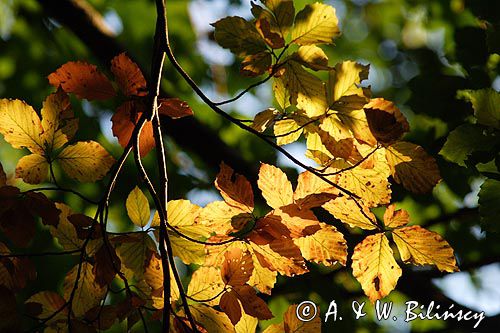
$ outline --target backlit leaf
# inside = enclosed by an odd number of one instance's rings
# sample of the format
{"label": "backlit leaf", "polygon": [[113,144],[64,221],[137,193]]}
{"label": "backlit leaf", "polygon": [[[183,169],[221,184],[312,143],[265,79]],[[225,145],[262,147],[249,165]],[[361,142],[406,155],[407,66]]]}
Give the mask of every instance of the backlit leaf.
{"label": "backlit leaf", "polygon": [[148,224],[150,216],[150,210],[149,203],[147,198],[141,190],[136,186],[129,194],[126,200],[126,205],[127,213],[133,223],[138,226],[142,228]]}
{"label": "backlit leaf", "polygon": [[58,90],[57,92],[50,95],[45,100],[41,111],[42,119],[41,121],[43,129],[43,139],[44,143],[48,148],[50,152],[61,147],[71,139],[72,139],[78,128],[78,119],[74,117],[68,95],[61,90]]}
{"label": "backlit leaf", "polygon": [[232,291],[225,292],[220,299],[219,305],[221,309],[225,312],[228,317],[233,325],[237,324],[241,317],[241,309],[235,290],[230,290]]}
{"label": "backlit leaf", "polygon": [[480,124],[493,127],[500,129],[500,94],[491,88],[475,90],[462,90],[458,92],[458,97],[471,102],[474,110],[474,114]]}
{"label": "backlit leaf", "polygon": [[105,293],[105,288],[101,288],[96,282],[92,264],[84,261],[81,265],[81,271],[78,281],[77,278],[79,268],[78,264],[71,269],[67,274],[63,282],[64,298],[68,300],[76,283],[77,288],[74,295],[72,310],[76,317],[81,317],[89,310],[99,304]]}
{"label": "backlit leaf", "polygon": [[285,37],[292,25],[294,20],[295,11],[294,4],[292,0],[265,0],[261,2],[263,2],[269,9],[272,13],[272,18],[275,18],[275,23],[278,29],[281,33],[283,37]]}
{"label": "backlit leaf", "polygon": [[325,96],[325,85],[321,80],[307,71],[298,63],[294,61],[290,61],[284,66],[285,72],[283,76],[284,84],[290,95],[290,100],[291,104],[296,105],[298,109],[304,110],[308,117],[312,118],[325,114],[328,108],[327,102]]}
{"label": "backlit leaf", "polygon": [[283,323],[279,324],[274,324],[268,327],[263,333],[315,333],[321,331],[321,317],[319,313],[312,320],[308,321],[302,321],[298,319],[297,314],[297,305],[291,304],[283,315]]}
{"label": "backlit leaf", "polygon": [[285,119],[283,120],[279,120],[275,122],[273,128],[275,137],[277,137],[275,142],[279,145],[283,145],[291,143],[296,141],[302,135],[303,129],[299,123],[294,119]]}
{"label": "backlit leaf", "polygon": [[278,208],[293,203],[293,193],[292,186],[284,172],[280,169],[274,166],[266,164],[261,164],[259,172],[258,186],[261,190],[263,196],[266,200],[267,204],[273,208]]}
{"label": "backlit leaf", "polygon": [[114,164],[115,160],[99,143],[92,141],[87,141],[85,142],[79,142],[73,145],[68,146],[59,154],[57,159],[61,166],[68,176],[82,182],[93,182],[102,179],[108,172],[111,166]]}
{"label": "backlit leaf", "polygon": [[65,309],[61,310],[62,307],[65,306],[66,302],[59,294],[51,291],[43,291],[35,294],[30,297],[25,303],[28,312],[33,316],[40,319],[46,319],[50,317],[55,313],[60,310],[60,312],[53,317],[48,323],[60,320],[67,321],[67,313],[68,311],[67,306]]}
{"label": "backlit leaf", "polygon": [[499,230],[500,228],[497,222],[500,215],[500,181],[493,179],[488,179],[482,184],[478,195],[479,197],[479,213],[484,226],[490,230]]}
{"label": "backlit leaf", "polygon": [[220,166],[220,171],[216,179],[215,184],[225,201],[230,205],[247,211],[248,212],[252,212],[254,207],[254,201],[252,188],[250,182],[243,176],[235,173],[233,169],[222,162]]}
{"label": "backlit leaf", "polygon": [[79,99],[98,100],[103,100],[113,98],[116,94],[114,89],[108,78],[98,70],[96,66],[80,61],[75,62],[68,62],[59,68],[48,76],[49,82],[52,86],[57,87],[61,86],[64,91],[68,93],[74,93]]}
{"label": "backlit leaf", "polygon": [[43,129],[40,119],[33,108],[24,102],[19,100],[0,99],[0,133],[4,135],[4,140],[11,144],[13,148],[27,148],[33,153],[43,154],[44,150],[44,146],[41,136]]}
{"label": "backlit leaf", "polygon": [[249,252],[244,252],[238,248],[233,248],[225,253],[225,260],[221,272],[223,280],[227,285],[236,286],[243,285],[247,283],[249,279],[253,272],[254,267],[253,266],[252,257]]}
{"label": "backlit leaf", "polygon": [[365,293],[369,298],[373,302],[386,296],[394,289],[402,272],[394,258],[392,250],[386,237],[383,233],[379,233],[367,237],[355,247],[352,257],[352,268],[354,277],[359,281]]}
{"label": "backlit leaf", "polygon": [[16,178],[21,178],[25,182],[29,184],[38,184],[44,181],[47,177],[49,170],[49,165],[45,157],[37,154],[31,154],[22,157],[18,162],[16,168]]}
{"label": "backlit leaf", "polygon": [[215,38],[218,44],[225,48],[227,48],[237,55],[241,56],[258,53],[266,49],[266,45],[264,41],[257,31],[254,25],[240,17],[234,16],[224,18],[212,24],[215,28]]}
{"label": "backlit leaf", "polygon": [[372,230],[376,228],[376,220],[374,214],[358,200],[359,207],[356,203],[355,199],[344,196],[342,196],[328,202],[321,206],[338,219],[352,227],[358,227],[367,230]]}
{"label": "backlit leaf", "polygon": [[249,315],[257,318],[263,320],[274,318],[270,310],[267,305],[262,299],[257,296],[255,289],[248,285],[244,285],[233,288],[234,292],[237,294],[237,298],[241,301],[241,304],[245,312]]}
{"label": "backlit leaf", "polygon": [[277,110],[273,108],[269,108],[256,114],[254,118],[253,122],[251,126],[254,129],[260,132],[263,132],[274,123],[274,120],[278,114]]}
{"label": "backlit leaf", "polygon": [[[195,320],[199,323],[209,332],[231,333],[234,332],[233,326],[227,316],[223,313],[203,304],[191,304],[190,307],[191,312]],[[245,317],[243,315],[241,323]]]}
{"label": "backlit leaf", "polygon": [[235,329],[235,333],[255,333],[258,323],[258,319],[249,315],[245,313],[243,313],[239,321],[235,326],[234,329]]}
{"label": "backlit leaf", "polygon": [[387,207],[387,208],[384,213],[384,218],[383,216],[385,226],[391,228],[395,228],[403,226],[409,223],[409,219],[410,219],[408,212],[405,210],[399,209],[401,210],[396,210],[395,206],[396,205],[392,204]]}
{"label": "backlit leaf", "polygon": [[416,225],[393,230],[393,238],[397,246],[403,261],[418,265],[426,265],[424,264],[435,265],[440,271],[453,272],[458,271],[453,251],[449,244],[439,234],[427,230]]}
{"label": "backlit leaf", "polygon": [[297,13],[294,26],[292,30],[292,41],[300,45],[306,45],[326,43],[331,44],[333,41],[340,33],[338,26],[338,20],[333,7],[319,3],[307,4],[302,10]]}
{"label": "backlit leaf", "polygon": [[220,270],[214,267],[206,267],[202,266],[193,273],[187,290],[187,295],[199,301],[208,300],[205,304],[212,305],[217,305],[220,297],[214,297],[220,294],[224,289],[224,283],[221,277]]}
{"label": "backlit leaf", "polygon": [[328,66],[328,58],[322,49],[314,45],[307,45],[305,46],[301,46],[298,50],[296,54],[292,56],[294,60],[298,61],[303,65],[314,70],[327,70],[331,67]]}
{"label": "backlit leaf", "polygon": [[[145,110],[144,104],[136,101],[127,101],[118,107],[115,113],[111,118],[112,124],[113,135],[118,138],[120,145],[125,148],[128,145],[133,133],[134,129]],[[139,138],[139,150],[142,157],[146,156],[155,146],[155,140],[154,140],[152,124],[150,121],[146,121],[141,131]]]}
{"label": "backlit leaf", "polygon": [[280,33],[273,32],[271,29],[271,25],[267,18],[263,17],[256,20],[255,25],[257,30],[266,43],[272,48],[275,49],[283,48],[285,45],[285,41]]}
{"label": "backlit leaf", "polygon": [[417,145],[407,142],[398,142],[386,148],[386,153],[387,161],[391,169],[391,172],[395,181],[402,184],[407,189],[416,193],[425,193],[430,191],[441,179],[440,173],[436,162],[434,158],[427,154],[423,148]]}
{"label": "backlit leaf", "polygon": [[330,266],[338,262],[342,265],[345,265],[347,254],[347,245],[342,233],[338,232],[335,227],[321,223],[321,229],[311,235],[299,238],[294,240],[294,243],[300,248],[302,255],[306,260],[322,264],[326,266]]}
{"label": "backlit leaf", "polygon": [[122,92],[126,96],[147,96],[147,90],[146,81],[140,69],[125,53],[121,53],[113,58],[111,61],[111,71],[113,72],[116,81]]}
{"label": "backlit leaf", "polygon": [[167,116],[173,119],[177,119],[189,116],[193,116],[193,112],[191,108],[188,103],[177,98],[158,98],[158,112],[160,116]]}

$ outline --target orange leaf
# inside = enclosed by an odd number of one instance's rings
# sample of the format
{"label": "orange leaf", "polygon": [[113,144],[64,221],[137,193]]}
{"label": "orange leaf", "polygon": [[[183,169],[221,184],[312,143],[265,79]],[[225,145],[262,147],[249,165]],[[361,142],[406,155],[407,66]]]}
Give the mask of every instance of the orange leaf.
{"label": "orange leaf", "polygon": [[252,213],[254,206],[253,191],[250,183],[244,176],[234,173],[233,169],[222,162],[220,166],[220,171],[216,178],[215,185],[220,192],[225,201],[230,205],[234,207],[243,209],[243,210]]}
{"label": "orange leaf", "polygon": [[[120,106],[116,111],[111,120],[113,124],[112,128],[114,136],[118,138],[120,145],[125,148],[128,144],[134,130],[135,126],[145,110],[145,107],[143,103],[132,101],[127,101]],[[141,158],[145,156],[155,147],[155,140],[154,140],[152,124],[149,120],[143,126],[139,140],[140,148],[139,146]]]}
{"label": "orange leaf", "polygon": [[221,272],[223,280],[227,285],[236,286],[243,285],[248,282],[253,272],[254,267],[251,254],[248,252],[244,252],[239,248],[233,248],[225,253],[225,260]]}
{"label": "orange leaf", "polygon": [[111,70],[115,77],[116,82],[125,96],[147,96],[147,88],[146,81],[140,69],[137,64],[132,61],[125,53],[121,53],[113,58],[111,61]]}
{"label": "orange leaf", "polygon": [[274,49],[278,49],[284,47],[285,41],[282,36],[278,33],[271,31],[271,26],[268,20],[264,17],[257,20],[255,24],[257,30],[264,39],[269,46]]}
{"label": "orange leaf", "polygon": [[258,245],[264,245],[269,244],[274,241],[286,238],[290,239],[290,231],[281,221],[280,216],[272,214],[267,214],[267,215],[259,219],[256,223],[252,231],[248,236],[249,240]]}
{"label": "orange leaf", "polygon": [[159,110],[158,108],[159,115],[163,116],[167,116],[173,119],[176,119],[188,116],[192,116],[193,112],[188,103],[177,98],[162,98],[158,100]]}
{"label": "orange leaf", "polygon": [[263,196],[266,200],[267,204],[273,208],[278,208],[293,203],[293,193],[292,186],[284,172],[280,169],[274,166],[262,163],[259,171],[258,186],[261,189]]}
{"label": "orange leaf", "polygon": [[387,207],[383,217],[385,226],[388,227],[392,228],[396,228],[408,224],[410,218],[408,212],[404,210],[395,210],[395,206],[396,205],[392,204]]}
{"label": "orange leaf", "polygon": [[109,99],[115,96],[116,93],[111,83],[107,77],[98,70],[96,66],[83,62],[78,61],[76,62],[68,62],[52,73],[48,76],[49,82],[52,86],[57,87],[61,86],[64,91],[68,93],[74,93],[79,99],[98,100],[102,100]]}

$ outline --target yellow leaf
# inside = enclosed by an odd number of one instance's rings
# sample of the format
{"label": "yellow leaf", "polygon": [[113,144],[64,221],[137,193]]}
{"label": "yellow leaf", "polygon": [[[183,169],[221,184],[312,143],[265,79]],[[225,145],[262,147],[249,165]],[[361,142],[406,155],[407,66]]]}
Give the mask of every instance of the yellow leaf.
{"label": "yellow leaf", "polygon": [[275,15],[270,16],[275,19],[275,23],[283,36],[287,36],[286,35],[293,24],[295,11],[293,0],[266,0],[262,2],[269,8],[269,10]]}
{"label": "yellow leaf", "polygon": [[335,188],[314,174],[308,171],[305,171],[298,176],[297,187],[294,193],[294,200],[298,201],[312,195],[320,193],[329,193],[335,195],[340,192]]}
{"label": "yellow leaf", "polygon": [[337,175],[328,177],[340,186],[349,190],[360,197],[360,201],[367,207],[375,207],[381,204],[386,204],[390,202],[391,194],[390,184],[382,170],[373,168],[371,169],[366,169],[358,166],[349,170],[346,170],[350,165],[346,163],[333,163],[334,168],[327,169],[326,173],[335,172],[339,172]]}
{"label": "yellow leaf", "polygon": [[256,332],[256,328],[258,324],[258,319],[249,315],[243,312],[239,322],[234,326],[235,332],[236,333],[254,333]]}
{"label": "yellow leaf", "polygon": [[263,132],[274,123],[274,120],[279,113],[276,109],[272,108],[270,108],[256,114],[252,123],[251,127],[259,132]]}
{"label": "yellow leaf", "polygon": [[4,140],[11,144],[13,148],[21,148],[26,147],[33,153],[43,154],[44,150],[44,146],[41,137],[42,131],[43,131],[40,119],[34,109],[23,101],[18,100],[0,99],[0,133],[4,135]]}
{"label": "yellow leaf", "polygon": [[136,225],[142,228],[148,224],[150,216],[150,208],[149,203],[147,198],[141,190],[136,186],[129,194],[126,200],[126,205],[127,213],[132,222]]}
{"label": "yellow leaf", "polygon": [[284,172],[280,169],[274,166],[262,163],[259,171],[258,186],[261,190],[263,196],[266,200],[267,204],[273,208],[278,208],[293,203],[293,193],[292,186]]}
{"label": "yellow leaf", "polygon": [[258,290],[263,293],[270,294],[273,287],[276,282],[277,273],[267,268],[262,266],[254,254],[253,253],[252,257],[254,268],[252,275],[249,280],[248,284],[254,287]]}
{"label": "yellow leaf", "polygon": [[218,44],[225,48],[227,48],[237,55],[241,56],[258,53],[266,50],[266,45],[264,41],[257,31],[254,25],[240,17],[234,16],[224,18],[212,24],[215,28],[215,38]]}
{"label": "yellow leaf", "polygon": [[[219,303],[220,295],[219,295],[224,289],[225,285],[222,280],[220,270],[214,267],[199,267],[192,275],[187,291],[187,295],[196,300],[200,301],[207,300],[211,299],[212,300],[203,303],[210,305],[216,305]],[[218,297],[214,297],[218,295]]]}
{"label": "yellow leaf", "polygon": [[[360,86],[362,81],[368,78],[369,69],[369,65],[364,65],[351,61],[346,61],[337,64],[334,69],[329,72],[328,93],[330,104],[339,101],[342,97],[347,96],[356,95],[362,97],[366,94]],[[363,105],[361,106],[353,109],[361,109]]]}
{"label": "yellow leaf", "polygon": [[144,274],[146,262],[150,257],[152,252],[156,252],[156,245],[153,239],[147,234],[140,234],[136,235],[129,235],[121,240],[119,242],[117,249],[117,254],[124,266],[130,270],[136,280],[141,280]]}
{"label": "yellow leaf", "polygon": [[437,266],[438,270],[449,272],[454,272],[459,270],[457,266],[453,251],[449,244],[438,234],[416,225],[393,230],[393,238],[397,246],[403,261],[418,265],[423,265],[427,264]]}
{"label": "yellow leaf", "polygon": [[18,162],[16,168],[16,178],[21,178],[25,182],[29,184],[38,184],[44,181],[47,177],[49,170],[49,165],[47,161],[43,156],[36,154],[31,154],[22,157]]}
{"label": "yellow leaf", "polygon": [[301,46],[296,53],[292,55],[292,59],[296,60],[303,65],[316,71],[319,70],[327,70],[331,67],[328,66],[328,58],[324,51],[320,48],[314,45],[309,45],[305,46]]}
{"label": "yellow leaf", "polygon": [[223,235],[240,230],[253,218],[252,215],[239,208],[228,205],[225,201],[216,201],[210,203],[202,209],[199,215],[199,220],[204,229],[210,230],[219,235]]}
{"label": "yellow leaf", "polygon": [[106,289],[99,286],[99,284],[95,282],[95,277],[92,264],[83,261],[81,268],[81,272],[77,283],[78,264],[69,271],[64,280],[63,284],[64,298],[68,300],[76,282],[77,286],[75,294],[74,294],[72,310],[76,317],[81,317],[90,309],[98,305],[104,296]]}
{"label": "yellow leaf", "polygon": [[394,228],[400,227],[405,225],[409,223],[409,219],[410,219],[408,212],[404,210],[396,210],[394,204],[390,204],[387,208],[384,213],[383,220],[384,218],[384,223],[385,227]]}
{"label": "yellow leaf", "polygon": [[61,89],[56,92],[48,96],[44,102],[41,112],[42,118],[41,122],[43,129],[43,141],[48,147],[49,151],[60,148],[65,144],[74,136],[78,126],[78,120],[74,116],[71,110],[71,106],[69,98]]}
{"label": "yellow leaf", "polygon": [[[42,319],[46,319],[52,316],[64,306],[66,302],[59,294],[51,291],[43,291],[35,294],[30,297],[25,303],[28,307],[30,302],[31,303],[39,304],[41,308],[38,314],[36,314],[36,318]],[[66,321],[68,309],[66,307],[53,317],[49,322],[50,323],[61,320]]]}
{"label": "yellow leaf", "polygon": [[300,255],[295,257],[295,249],[290,246],[295,246],[293,242],[282,242],[273,249],[271,249],[270,245],[259,245],[252,243],[249,243],[258,260],[262,266],[286,276],[293,276],[306,273],[308,270],[302,257]]}
{"label": "yellow leaf", "polygon": [[274,131],[274,135],[276,136],[277,144],[281,146],[287,144],[294,142],[299,138],[303,131],[300,124],[294,119],[285,119],[276,121],[273,127]]}
{"label": "yellow leaf", "polygon": [[201,211],[201,207],[191,203],[189,200],[172,200],[167,203],[167,215],[169,224],[183,234],[196,239],[207,237],[211,234],[212,230],[198,222],[197,219]]}
{"label": "yellow leaf", "polygon": [[102,179],[108,172],[111,166],[114,164],[115,160],[99,143],[92,141],[87,141],[85,142],[79,142],[73,145],[68,146],[61,152],[57,158],[62,168],[68,176],[82,182],[93,182]]}
{"label": "yellow leaf", "polygon": [[292,42],[301,45],[306,45],[326,43],[331,44],[333,41],[340,33],[338,26],[338,20],[335,13],[335,9],[331,6],[319,3],[307,4],[302,10],[297,13],[294,26],[292,30]]}
{"label": "yellow leaf", "polygon": [[82,247],[84,240],[79,239],[75,228],[72,223],[68,220],[68,216],[75,214],[70,207],[62,203],[56,203],[56,208],[60,210],[59,221],[57,226],[49,226],[49,230],[53,237],[57,238],[59,243],[63,249],[69,251],[78,249]]}
{"label": "yellow leaf", "polygon": [[291,104],[302,110],[311,118],[323,115],[327,112],[328,108],[324,83],[318,78],[304,69],[300,64],[294,61],[290,61],[284,66],[285,70],[283,77],[286,88],[290,95],[290,100]]}
{"label": "yellow leaf", "polygon": [[401,183],[405,188],[415,193],[425,193],[430,191],[441,179],[440,173],[436,162],[434,158],[427,154],[423,148],[417,145],[407,142],[400,141],[386,148],[386,157],[394,179],[397,183]]}
{"label": "yellow leaf", "polygon": [[317,231],[313,234],[308,236],[299,238],[294,240],[294,243],[300,248],[302,255],[306,260],[322,264],[326,266],[331,266],[338,262],[342,265],[345,265],[347,254],[347,245],[342,233],[338,232],[335,227],[321,223],[321,229]]}
{"label": "yellow leaf", "polygon": [[[162,261],[158,254],[152,253],[150,258],[146,261],[144,274],[144,278],[146,282],[153,290],[153,294],[157,294],[158,291],[161,291],[161,296],[153,296],[153,306],[159,309],[163,308],[163,268]],[[173,302],[179,299],[180,295],[178,287],[175,280],[173,276],[172,268],[170,266],[169,270],[170,282],[171,289],[170,296],[170,301]]]}
{"label": "yellow leaf", "polygon": [[[289,230],[291,238],[296,238],[311,234],[320,229],[320,224],[313,212],[307,208],[302,208],[295,204],[291,204],[275,210],[266,215],[266,218],[275,219],[277,218],[279,223],[282,223]],[[282,237],[286,235],[278,235],[278,237]]]}
{"label": "yellow leaf", "polygon": [[338,219],[352,227],[358,227],[367,230],[372,230],[376,228],[375,220],[376,221],[374,214],[358,200],[358,202],[362,208],[358,207],[354,199],[344,196],[342,196],[328,202],[323,205],[322,207]]}
{"label": "yellow leaf", "polygon": [[170,240],[172,245],[173,255],[178,257],[186,264],[202,264],[205,259],[205,248],[203,244],[197,243],[190,240],[185,239],[170,231],[169,232]]}
{"label": "yellow leaf", "polygon": [[394,289],[402,272],[394,258],[392,250],[386,237],[383,233],[379,233],[367,237],[355,247],[352,257],[352,268],[354,277],[359,281],[365,293],[369,298],[373,302],[386,296]]}
{"label": "yellow leaf", "polygon": [[289,107],[291,106],[290,95],[289,91],[286,87],[283,77],[275,77],[273,81],[273,90],[275,98],[282,110],[284,110]]}
{"label": "yellow leaf", "polygon": [[233,326],[227,316],[222,312],[216,310],[211,307],[204,304],[191,304],[190,306],[191,312],[196,322],[200,324],[205,328],[207,332],[233,333],[234,331]]}

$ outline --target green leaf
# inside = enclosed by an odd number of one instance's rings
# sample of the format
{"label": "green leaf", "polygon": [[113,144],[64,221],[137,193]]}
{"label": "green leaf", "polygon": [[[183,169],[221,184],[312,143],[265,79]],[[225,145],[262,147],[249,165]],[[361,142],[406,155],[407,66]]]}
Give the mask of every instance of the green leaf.
{"label": "green leaf", "polygon": [[333,41],[340,33],[338,26],[338,20],[335,13],[335,9],[331,6],[319,3],[316,3],[307,5],[296,15],[295,24],[292,30],[292,42],[301,45],[308,45],[326,43],[331,44]]}
{"label": "green leaf", "polygon": [[448,160],[457,164],[465,167],[466,165],[465,161],[469,158],[470,154],[475,151],[487,151],[491,149],[496,142],[493,137],[489,137],[484,133],[484,129],[480,126],[471,124],[465,124],[458,127],[449,134],[446,142],[439,153],[441,155]]}
{"label": "green leaf", "polygon": [[224,18],[212,24],[215,28],[215,38],[218,44],[224,48],[228,48],[234,53],[240,56],[255,54],[266,50],[266,44],[256,29],[255,26],[241,17],[234,16]]}
{"label": "green leaf", "polygon": [[490,88],[477,90],[464,90],[458,91],[458,97],[471,102],[474,110],[474,114],[480,124],[493,127],[500,129],[500,93],[497,92]]}
{"label": "green leaf", "polygon": [[481,221],[487,229],[500,230],[498,226],[498,216],[500,216],[500,181],[491,179],[487,179],[482,185],[479,194],[479,210]]}

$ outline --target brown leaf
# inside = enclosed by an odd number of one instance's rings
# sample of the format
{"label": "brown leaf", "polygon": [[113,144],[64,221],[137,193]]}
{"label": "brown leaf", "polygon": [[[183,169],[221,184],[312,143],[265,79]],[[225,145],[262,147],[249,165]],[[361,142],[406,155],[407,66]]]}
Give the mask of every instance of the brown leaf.
{"label": "brown leaf", "polygon": [[257,220],[253,229],[251,233],[247,236],[249,240],[258,245],[266,245],[276,240],[279,240],[283,238],[287,238],[290,239],[290,230],[283,224],[279,215],[267,214],[267,215]]}
{"label": "brown leaf", "polygon": [[158,101],[158,112],[160,116],[167,116],[174,119],[182,118],[188,116],[193,116],[193,112],[188,103],[177,98],[160,98]]}
{"label": "brown leaf", "polygon": [[222,295],[219,305],[221,307],[222,311],[226,313],[230,320],[233,325],[236,325],[239,321],[241,317],[241,309],[240,305],[238,301],[237,293],[233,290],[226,292]]}
{"label": "brown leaf", "polygon": [[225,259],[224,263],[222,267],[221,274],[224,282],[228,285],[234,286],[238,286],[246,284],[250,278],[253,272],[254,268],[251,254],[248,252],[244,252],[239,248],[233,248],[225,253]]}
{"label": "brown leaf", "polygon": [[382,98],[370,99],[370,102],[363,107],[367,118],[368,124],[373,135],[380,143],[391,143],[401,138],[405,133],[409,131],[409,124],[405,117],[396,106],[393,102],[388,101]]}
{"label": "brown leaf", "polygon": [[[143,103],[136,101],[126,101],[116,111],[111,119],[113,126],[112,124],[113,135],[118,138],[120,145],[125,148],[128,144],[132,136],[135,127],[145,110],[145,106]],[[140,137],[139,138],[139,148],[141,157],[146,156],[155,146],[155,140],[154,140],[152,123],[148,120],[142,128]]]}
{"label": "brown leaf", "polygon": [[101,237],[101,225],[97,224],[95,220],[83,214],[75,214],[68,216],[68,220],[73,224],[77,232],[78,238],[82,239],[86,239],[89,237],[92,239],[97,239]]}
{"label": "brown leaf", "polygon": [[35,221],[33,216],[30,211],[26,206],[24,200],[19,200],[0,215],[0,228],[9,239],[18,247],[27,247],[35,235]]}
{"label": "brown leaf", "polygon": [[111,61],[111,70],[115,77],[116,82],[125,96],[147,96],[147,86],[146,81],[140,69],[137,64],[130,59],[125,53],[121,53],[113,58]]}
{"label": "brown leaf", "polygon": [[269,70],[272,63],[272,58],[271,53],[265,51],[255,54],[246,56],[243,60],[241,64],[240,73],[245,76],[251,77],[255,77],[263,74]]}
{"label": "brown leaf", "polygon": [[247,212],[252,213],[254,206],[254,201],[252,188],[250,182],[243,176],[235,173],[233,169],[222,162],[220,166],[220,170],[215,182],[215,185],[220,192],[225,201],[231,206],[242,209]]}
{"label": "brown leaf", "polygon": [[26,205],[34,215],[41,216],[43,224],[48,225],[54,226],[58,224],[61,211],[56,207],[55,203],[48,199],[44,194],[36,192],[28,192],[26,195]]}
{"label": "brown leaf", "polygon": [[244,310],[248,315],[255,317],[262,320],[265,320],[273,318],[272,313],[265,302],[257,296],[255,289],[248,285],[244,285],[239,287],[233,288],[236,294],[238,299],[240,300]]}
{"label": "brown leaf", "polygon": [[98,100],[103,100],[113,98],[116,94],[114,89],[108,78],[98,70],[96,66],[83,62],[78,61],[76,62],[68,62],[52,73],[48,77],[50,84],[55,87],[62,87],[63,90],[68,93],[74,93],[79,99]]}
{"label": "brown leaf", "polygon": [[111,245],[107,246],[105,243],[96,253],[94,257],[95,261],[93,268],[93,272],[95,276],[95,281],[102,287],[103,287],[111,283],[116,275],[117,271],[119,272],[121,268],[121,262],[116,253],[115,249]]}
{"label": "brown leaf", "polygon": [[283,48],[285,44],[285,41],[281,35],[281,34],[271,31],[271,27],[270,22],[265,18],[263,17],[256,20],[255,25],[258,32],[263,37],[265,41],[271,48],[276,49]]}

